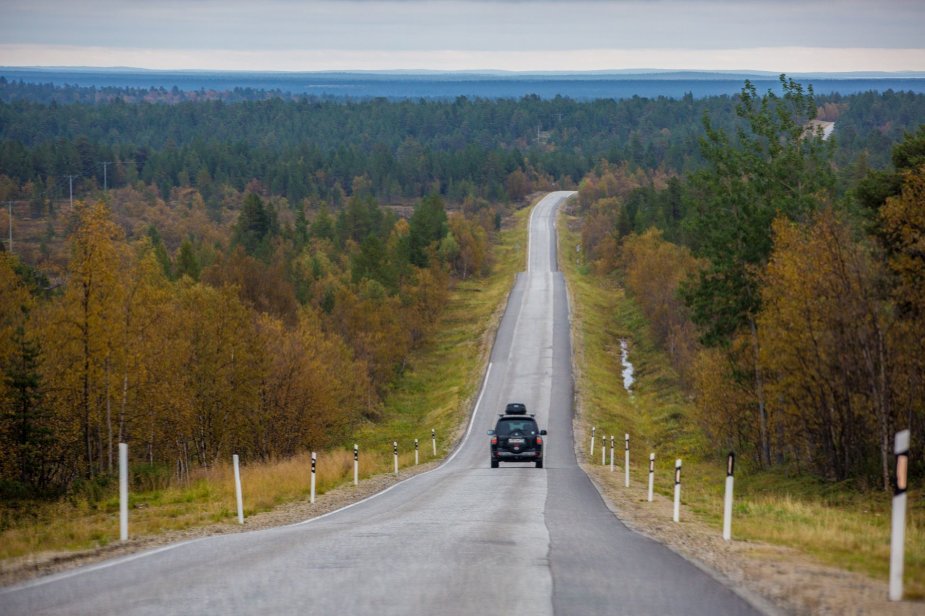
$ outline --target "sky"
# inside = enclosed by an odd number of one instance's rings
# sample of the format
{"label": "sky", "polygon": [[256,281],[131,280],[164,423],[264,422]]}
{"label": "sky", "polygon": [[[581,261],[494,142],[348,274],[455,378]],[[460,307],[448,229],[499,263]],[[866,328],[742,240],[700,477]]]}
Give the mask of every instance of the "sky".
{"label": "sky", "polygon": [[639,69],[761,70],[792,73],[830,71],[925,71],[925,0],[579,0],[575,1],[491,0],[0,0],[0,66],[73,66],[276,71],[369,70],[420,69],[451,70],[571,71]]}

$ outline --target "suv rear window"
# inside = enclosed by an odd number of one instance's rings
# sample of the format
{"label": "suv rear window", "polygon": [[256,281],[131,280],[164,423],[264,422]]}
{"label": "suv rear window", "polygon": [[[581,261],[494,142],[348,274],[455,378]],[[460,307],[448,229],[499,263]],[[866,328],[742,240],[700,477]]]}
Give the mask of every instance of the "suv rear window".
{"label": "suv rear window", "polygon": [[513,432],[518,431],[522,432],[526,436],[535,436],[538,432],[538,428],[536,422],[531,418],[503,418],[498,421],[496,428],[496,432],[498,436],[507,436]]}

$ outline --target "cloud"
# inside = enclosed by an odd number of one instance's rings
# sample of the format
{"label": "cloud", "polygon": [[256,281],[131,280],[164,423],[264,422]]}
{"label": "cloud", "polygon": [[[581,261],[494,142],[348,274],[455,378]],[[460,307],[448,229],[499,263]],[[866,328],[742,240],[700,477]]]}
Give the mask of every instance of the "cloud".
{"label": "cloud", "polygon": [[517,0],[264,0],[83,0],[6,0],[0,25],[0,41],[21,49],[51,49],[69,46],[76,49],[144,49],[178,58],[207,57],[234,52],[240,57],[281,57],[287,52],[307,58],[333,51],[354,57],[424,57],[431,53],[462,54],[475,59],[492,55],[511,59],[525,54],[554,63],[559,55],[601,50],[626,58],[650,48],[702,54],[762,47],[773,61],[777,49],[846,49],[895,50],[897,54],[873,53],[870,59],[849,56],[868,65],[876,57],[895,64],[895,56],[914,62],[909,51],[922,49],[925,26],[925,3],[912,0],[886,0],[875,3],[858,0],[592,0],[561,1]]}
{"label": "cloud", "polygon": [[925,49],[871,49],[849,48],[827,49],[797,47],[734,49],[675,49],[651,48],[628,50],[598,49],[572,50],[551,54],[544,51],[522,51],[500,52],[449,50],[432,51],[358,50],[329,49],[292,51],[215,49],[159,49],[55,46],[25,46],[2,44],[0,48],[0,66],[88,66],[105,67],[124,66],[158,69],[187,69],[285,71],[422,69],[445,70],[495,69],[517,71],[579,71],[639,68],[727,70],[761,70],[777,72],[877,71],[925,70]]}

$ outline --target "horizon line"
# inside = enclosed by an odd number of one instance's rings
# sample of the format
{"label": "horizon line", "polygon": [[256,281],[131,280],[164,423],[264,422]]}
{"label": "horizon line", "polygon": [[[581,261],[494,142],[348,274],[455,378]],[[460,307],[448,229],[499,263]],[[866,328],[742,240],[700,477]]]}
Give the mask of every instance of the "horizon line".
{"label": "horizon line", "polygon": [[456,75],[460,74],[494,76],[501,75],[524,76],[579,75],[599,76],[607,75],[644,76],[678,74],[750,75],[773,78],[783,75],[794,76],[868,76],[872,78],[904,76],[908,78],[925,78],[925,70],[864,70],[826,71],[820,70],[798,71],[773,71],[758,69],[663,68],[638,68],[567,70],[522,70],[483,68],[460,69],[395,68],[381,69],[313,69],[309,70],[208,68],[153,68],[115,65],[105,66],[81,65],[0,65],[0,70],[71,71],[87,71],[157,73],[190,73],[266,74],[289,75],[312,74],[360,74],[399,75],[403,74],[432,75]]}

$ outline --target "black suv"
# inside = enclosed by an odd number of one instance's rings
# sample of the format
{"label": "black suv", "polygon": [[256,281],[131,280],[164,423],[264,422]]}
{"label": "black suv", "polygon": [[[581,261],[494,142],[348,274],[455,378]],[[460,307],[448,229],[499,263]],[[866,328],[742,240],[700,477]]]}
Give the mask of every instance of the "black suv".
{"label": "black suv", "polygon": [[547,430],[540,430],[533,415],[528,415],[525,405],[521,403],[512,403],[507,405],[505,413],[500,415],[494,430],[487,431],[490,438],[490,460],[491,468],[498,468],[501,461],[510,462],[535,462],[536,468],[543,468],[543,436],[547,435]]}

